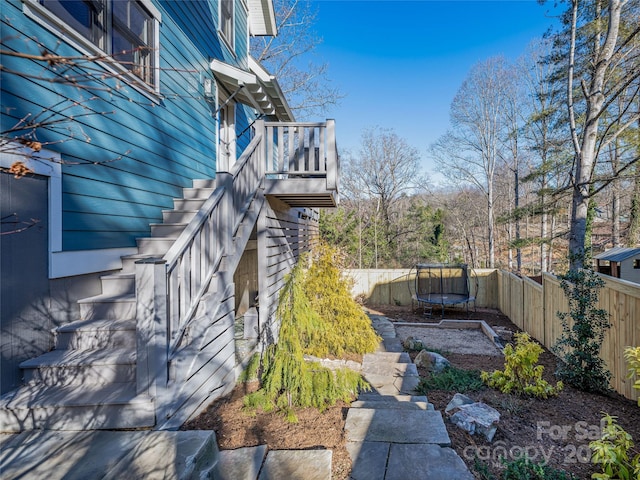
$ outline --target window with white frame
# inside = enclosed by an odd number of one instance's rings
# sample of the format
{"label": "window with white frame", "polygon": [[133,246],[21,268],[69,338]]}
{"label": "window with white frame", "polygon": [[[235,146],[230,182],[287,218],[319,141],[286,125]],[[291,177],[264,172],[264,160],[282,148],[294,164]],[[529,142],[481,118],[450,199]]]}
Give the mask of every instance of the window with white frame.
{"label": "window with white frame", "polygon": [[219,28],[222,35],[232,49],[234,48],[234,0],[219,0],[220,10],[220,23]]}
{"label": "window with white frame", "polygon": [[152,87],[157,86],[156,57],[158,42],[156,24],[158,15],[154,15],[152,6],[144,0],[30,0],[30,4],[37,3],[45,8],[38,13],[51,13],[81,37],[100,50],[108,54],[119,64]]}

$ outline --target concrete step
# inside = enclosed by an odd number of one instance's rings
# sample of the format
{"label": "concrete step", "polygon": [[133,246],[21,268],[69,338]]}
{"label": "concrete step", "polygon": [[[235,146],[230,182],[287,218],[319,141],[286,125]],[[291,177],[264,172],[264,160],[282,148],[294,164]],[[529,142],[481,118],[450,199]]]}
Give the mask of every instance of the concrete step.
{"label": "concrete step", "polygon": [[23,370],[25,383],[40,383],[47,386],[90,385],[102,385],[110,383],[121,383],[134,382],[136,378],[136,351],[129,348],[121,348],[117,349],[81,350],[54,350],[32,359],[22,362],[19,367]]}
{"label": "concrete step", "polygon": [[77,301],[80,307],[81,320],[100,319],[109,319],[118,320],[135,318],[136,314],[136,299],[135,294],[107,295],[103,294],[85,298]]}
{"label": "concrete step", "polygon": [[135,291],[135,274],[131,271],[126,273],[119,273],[101,276],[100,278],[102,287],[102,295],[114,295],[133,294]]}
{"label": "concrete step", "polygon": [[198,210],[162,210],[163,222],[168,223],[189,223],[193,217],[194,217]]}
{"label": "concrete step", "polygon": [[267,454],[267,445],[259,445],[259,446],[240,448],[232,450],[221,450],[219,453],[219,460],[210,472],[202,472],[210,474],[204,478],[210,478],[218,480],[253,480],[257,479],[262,465]]}
{"label": "concrete step", "polygon": [[363,361],[362,366],[362,371],[363,375],[392,376],[417,376],[418,373],[416,365],[412,363],[392,363],[376,360],[372,361],[368,359]]}
{"label": "concrete step", "polygon": [[403,410],[434,410],[433,405],[426,402],[408,402],[386,401],[377,401],[374,400],[370,401],[356,401],[351,403],[350,408],[390,409]]}
{"label": "concrete step", "polygon": [[376,392],[361,392],[357,398],[360,401],[379,401],[386,402],[390,401],[397,402],[428,402],[427,396],[421,395],[382,395]]}
{"label": "concrete step", "polygon": [[177,237],[143,237],[135,239],[140,253],[145,254],[154,254],[161,257],[165,254],[174,243]]}
{"label": "concrete step", "polygon": [[285,479],[314,480],[331,480],[332,450],[273,450],[268,453],[257,480],[281,480]]}
{"label": "concrete step", "polygon": [[16,432],[37,429],[62,430],[85,430],[137,428],[150,427],[155,424],[154,400],[146,395],[137,395],[135,383],[124,384],[65,386],[25,385],[0,397],[0,429],[4,432]]}
{"label": "concrete step", "polygon": [[216,179],[214,178],[212,179],[194,179],[192,184],[194,189],[195,188],[216,188]]}
{"label": "concrete step", "polygon": [[406,395],[413,395],[420,382],[420,376],[396,376],[367,374],[363,374],[364,378],[371,386],[373,390],[381,395],[397,395],[401,394]]}
{"label": "concrete step", "polygon": [[152,237],[172,237],[177,238],[183,231],[188,224],[189,223],[150,223]]}
{"label": "concrete step", "polygon": [[386,442],[348,442],[347,449],[352,460],[351,480],[404,480],[414,478],[419,478],[429,480],[473,480],[474,476],[470,472],[463,461],[452,448],[429,444],[397,444]]}
{"label": "concrete step", "polygon": [[211,187],[207,188],[201,187],[203,188],[183,188],[183,199],[208,199],[215,189],[215,187]]}
{"label": "concrete step", "polygon": [[[131,431],[127,432],[107,431],[73,432],[47,431],[35,431],[15,435],[16,439],[8,450],[2,452],[1,463],[8,478],[28,478],[32,480],[88,480],[109,478],[132,479],[201,479],[201,473],[217,460],[217,449],[214,431]],[[130,470],[122,471],[128,465]]]}
{"label": "concrete step", "polygon": [[149,432],[136,444],[134,448],[130,448],[124,457],[102,477],[102,480],[118,480],[129,478],[192,480],[207,478],[206,475],[218,461],[219,453],[214,431],[155,431]]}
{"label": "concrete step", "polygon": [[378,347],[377,352],[395,352],[399,353],[404,351],[404,348],[400,339],[396,338],[384,338],[382,343]]}
{"label": "concrete step", "polygon": [[347,441],[360,442],[368,441],[407,444],[431,444],[450,447],[451,443],[441,413],[437,411],[421,410],[378,409],[373,408],[353,408],[348,411],[345,427]]}
{"label": "concrete step", "polygon": [[133,350],[136,348],[136,322],[133,318],[126,320],[94,320],[78,321],[67,324],[56,329],[56,349],[61,350],[66,349],[85,350],[106,349],[110,348],[127,347]]}
{"label": "concrete step", "polygon": [[174,210],[199,210],[202,206],[206,200],[206,198],[185,199],[186,198],[174,198],[173,200],[174,206]]}
{"label": "concrete step", "polygon": [[363,354],[363,363],[370,361],[383,361],[393,363],[411,363],[410,355],[406,352],[375,352],[377,353]]}

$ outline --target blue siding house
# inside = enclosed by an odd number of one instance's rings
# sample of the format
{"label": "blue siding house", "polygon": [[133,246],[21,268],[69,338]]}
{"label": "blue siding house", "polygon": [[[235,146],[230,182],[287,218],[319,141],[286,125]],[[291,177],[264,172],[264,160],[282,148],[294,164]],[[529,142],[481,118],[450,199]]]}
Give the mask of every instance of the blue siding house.
{"label": "blue siding house", "polygon": [[335,206],[338,200],[338,162],[333,121],[297,124],[276,80],[249,55],[250,36],[277,34],[272,0],[4,0],[1,21],[0,199],[2,208],[0,320],[1,334],[0,430],[9,432],[28,429],[175,428],[213,399],[229,391],[248,356],[263,343],[277,339],[276,300],[283,278],[300,254],[312,244],[317,233],[317,208]]}

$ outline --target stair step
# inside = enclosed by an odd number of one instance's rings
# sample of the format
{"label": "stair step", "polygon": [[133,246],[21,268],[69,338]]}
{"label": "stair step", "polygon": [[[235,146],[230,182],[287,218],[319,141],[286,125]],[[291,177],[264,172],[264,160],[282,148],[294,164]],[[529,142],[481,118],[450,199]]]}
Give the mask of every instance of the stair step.
{"label": "stair step", "polygon": [[372,408],[376,409],[413,410],[434,410],[433,405],[426,402],[409,402],[387,401],[359,401],[351,402],[350,408]]}
{"label": "stair step", "polygon": [[183,199],[194,199],[196,198],[201,199],[206,199],[211,196],[211,194],[215,191],[215,187],[204,187],[200,188],[183,188]]}
{"label": "stair step", "polygon": [[111,319],[115,320],[126,319],[131,319],[136,317],[136,299],[135,294],[109,295],[104,295],[99,295],[78,300],[82,320],[99,319]]}
{"label": "stair step", "polygon": [[95,320],[90,320],[78,321],[67,324],[56,329],[56,349],[67,349],[86,350],[125,347],[136,349],[136,322],[134,319],[122,320]]}
{"label": "stair step", "polygon": [[149,254],[131,254],[133,255],[122,256],[121,258],[123,267],[121,273],[135,273],[135,263],[140,260],[146,260],[144,259],[155,258],[159,255]]}
{"label": "stair step", "polygon": [[358,401],[378,401],[387,402],[391,401],[396,402],[428,402],[427,396],[421,395],[382,395],[378,393],[374,392],[363,392],[358,395]]}
{"label": "stair step", "polygon": [[162,210],[163,222],[170,223],[188,223],[194,217],[198,210],[188,209],[184,210]]}
{"label": "stair step", "polygon": [[132,271],[127,273],[119,273],[101,276],[100,278],[102,286],[102,294],[107,295],[112,295],[133,294],[135,291],[135,275]]}
{"label": "stair step", "polygon": [[410,355],[406,352],[375,352],[377,353],[363,354],[363,363],[369,361],[373,361],[377,360],[384,361],[392,363],[411,363]]}
{"label": "stair step", "polygon": [[195,188],[216,188],[216,179],[214,178],[212,179],[194,179],[192,184],[194,189]]}
{"label": "stair step", "polygon": [[206,200],[202,198],[195,199],[173,198],[174,210],[199,210],[202,206]]}
{"label": "stair step", "polygon": [[151,233],[152,237],[178,237],[189,223],[150,223],[151,229]]}
{"label": "stair step", "polygon": [[348,442],[383,442],[403,444],[432,444],[449,447],[451,443],[448,433],[440,412],[428,410],[399,410],[368,408],[351,408],[348,412],[345,424],[345,435]]}
{"label": "stair step", "polygon": [[154,254],[158,256],[163,256],[175,242],[178,237],[142,237],[136,239],[138,247],[140,253],[147,254]]}
{"label": "stair step", "polygon": [[362,367],[362,371],[365,376],[369,374],[371,375],[392,376],[417,376],[418,373],[416,365],[412,363],[387,363],[379,361],[368,361],[363,360]]}
{"label": "stair step", "polygon": [[152,427],[155,423],[154,400],[146,395],[137,395],[135,382],[104,385],[83,385],[61,386],[25,385],[0,397],[0,431],[5,432],[15,432],[34,429],[70,430],[85,430]]}
{"label": "stair step", "polygon": [[111,382],[116,383],[125,383],[135,381],[136,367],[135,350],[118,348],[118,349],[84,350],[54,350],[32,359],[22,362],[20,366],[24,374],[24,381],[28,383],[41,383],[48,386],[63,385],[106,384]]}

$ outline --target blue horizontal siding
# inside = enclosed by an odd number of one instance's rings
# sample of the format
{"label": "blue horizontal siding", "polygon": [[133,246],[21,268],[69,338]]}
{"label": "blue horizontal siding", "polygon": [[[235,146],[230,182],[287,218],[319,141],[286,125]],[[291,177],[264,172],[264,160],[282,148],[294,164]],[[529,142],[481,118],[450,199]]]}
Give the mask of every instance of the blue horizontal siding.
{"label": "blue horizontal siding", "polygon": [[[38,115],[65,98],[80,101],[86,108],[76,107],[61,113],[66,120],[51,128],[37,130],[38,140],[49,143],[48,148],[61,153],[63,160],[63,250],[70,250],[134,246],[136,236],[149,234],[148,223],[161,220],[161,210],[172,207],[172,198],[181,196],[181,188],[191,186],[193,178],[214,178],[217,136],[214,112],[202,95],[203,78],[213,78],[209,69],[210,58],[218,58],[245,67],[247,50],[245,14],[239,0],[236,5],[236,53],[232,56],[217,36],[217,0],[168,1],[160,0],[155,2],[162,14],[160,33],[160,74],[161,98],[157,103],[124,82],[106,76],[93,81],[86,90],[48,81],[63,71],[53,72],[38,62],[9,56],[3,58],[3,67],[22,72],[23,77],[2,72],[1,87],[3,109],[0,121],[1,128],[6,131],[27,114]],[[3,48],[40,53],[40,46],[26,38],[33,37],[50,50],[65,56],[78,55],[73,48],[23,14],[20,0],[3,1],[2,33]],[[239,107],[236,122],[239,133],[255,118],[250,108]],[[238,142],[238,153],[249,143],[248,131]],[[69,140],[69,126],[74,138]],[[87,166],[86,162],[103,163]]]}

